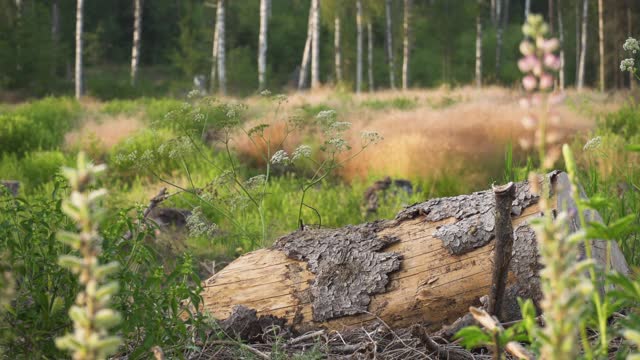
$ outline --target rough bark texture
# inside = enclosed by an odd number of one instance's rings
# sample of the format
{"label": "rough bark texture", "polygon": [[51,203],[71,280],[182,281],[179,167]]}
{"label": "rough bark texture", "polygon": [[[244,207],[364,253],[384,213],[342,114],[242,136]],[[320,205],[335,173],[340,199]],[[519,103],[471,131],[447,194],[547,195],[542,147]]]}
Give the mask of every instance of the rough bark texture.
{"label": "rough bark texture", "polygon": [[[434,237],[441,239],[445,248],[453,255],[460,255],[485,245],[493,239],[495,226],[493,192],[488,190],[468,195],[462,195],[454,197],[433,199],[421,204],[409,207],[398,214],[395,220],[406,220],[423,214],[427,221],[436,222],[455,217],[456,222],[439,226],[435,232]],[[538,197],[530,192],[529,184],[526,182],[518,184],[516,196],[512,206],[512,216],[520,216],[524,209],[530,205],[537,202]]]}
{"label": "rough bark texture", "polygon": [[398,253],[383,253],[379,251],[400,240],[387,236],[377,236],[380,228],[377,223],[358,225],[335,230],[304,230],[296,232],[282,238],[275,244],[274,249],[283,251],[290,258],[306,262],[309,269],[316,276],[311,288],[313,315],[313,321],[324,321],[341,316],[362,313],[366,311],[372,295],[384,291],[389,279],[388,274],[399,269],[401,257]]}
{"label": "rough bark texture", "polygon": [[[492,280],[495,218],[492,190],[467,195],[431,200],[408,208],[390,220],[332,230],[302,230],[281,238],[271,249],[261,249],[240,257],[205,282],[203,308],[219,319],[229,318],[238,304],[256,311],[257,316],[269,315],[283,319],[297,332],[321,328],[338,329],[355,328],[381,320],[393,328],[406,327],[419,322],[429,331],[437,330],[468,313],[469,306],[475,306],[490,292]],[[502,313],[505,321],[520,317],[516,297],[530,298],[537,304],[541,298],[538,274],[540,269],[535,234],[527,223],[540,216],[536,197],[530,193],[528,183],[517,183],[516,197],[510,208],[514,241]],[[560,192],[554,196],[554,200],[566,202],[567,191],[560,185],[567,182],[566,175],[554,173],[551,177]],[[617,246],[612,246],[611,264],[616,270],[624,272],[629,269]],[[595,241],[594,252],[597,263],[606,264],[606,248]]]}
{"label": "rough bark texture", "polygon": [[395,90],[395,73],[394,54],[393,47],[392,24],[392,14],[391,10],[392,0],[386,0],[385,3],[386,29],[386,49],[388,64],[389,77],[390,85],[391,89]]}

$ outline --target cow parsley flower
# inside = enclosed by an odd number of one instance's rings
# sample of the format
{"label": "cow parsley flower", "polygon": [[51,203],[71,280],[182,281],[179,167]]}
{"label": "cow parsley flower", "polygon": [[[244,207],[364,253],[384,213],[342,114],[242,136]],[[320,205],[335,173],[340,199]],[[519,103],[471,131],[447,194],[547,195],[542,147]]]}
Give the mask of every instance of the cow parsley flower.
{"label": "cow parsley flower", "polygon": [[189,231],[189,235],[192,237],[213,237],[216,233],[218,229],[217,225],[207,220],[200,207],[195,207],[186,220],[186,225]]}
{"label": "cow parsley flower", "polygon": [[292,160],[295,161],[299,159],[306,158],[310,158],[311,156],[312,150],[310,146],[308,145],[304,145],[304,144],[299,146],[299,147],[295,149],[292,155]]}
{"label": "cow parsley flower", "polygon": [[620,70],[624,72],[625,71],[633,71],[633,70],[635,66],[635,62],[633,58],[629,58],[621,61],[620,66]]}
{"label": "cow parsley flower", "polygon": [[378,132],[374,131],[362,131],[361,134],[361,138],[368,144],[374,144],[379,142],[383,140],[383,138]]}
{"label": "cow parsley flower", "polygon": [[585,151],[594,150],[598,148],[599,148],[602,143],[602,139],[600,136],[596,136],[588,141],[584,146],[583,149]]}
{"label": "cow parsley flower", "polygon": [[629,51],[634,54],[640,52],[640,43],[635,38],[629,37],[625,42],[623,45],[623,49],[626,51]]}
{"label": "cow parsley flower", "polygon": [[288,154],[285,150],[279,150],[275,153],[274,153],[270,161],[272,164],[285,163],[289,161],[290,160]]}

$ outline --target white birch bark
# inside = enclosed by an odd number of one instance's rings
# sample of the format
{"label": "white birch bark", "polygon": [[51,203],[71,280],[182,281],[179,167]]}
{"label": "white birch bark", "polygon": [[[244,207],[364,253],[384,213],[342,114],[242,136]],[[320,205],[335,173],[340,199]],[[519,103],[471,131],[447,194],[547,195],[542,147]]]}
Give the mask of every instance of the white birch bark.
{"label": "white birch bark", "polygon": [[367,25],[368,45],[368,73],[369,89],[370,93],[374,91],[373,65],[373,36],[372,25],[369,21]]}
{"label": "white birch bark", "polygon": [[130,75],[131,85],[135,85],[137,78],[138,68],[139,64],[140,50],[141,37],[142,15],[142,0],[134,0],[134,15],[133,38],[132,46],[131,63],[131,70]]}
{"label": "white birch bark", "polygon": [[575,54],[575,84],[577,88],[577,84],[579,76],[579,68],[581,48],[581,44],[580,42],[581,36],[580,32],[581,28],[581,4],[580,0],[576,0],[575,3],[575,47],[576,45]]}
{"label": "white birch bark", "polygon": [[[631,0],[627,0],[627,36],[630,37],[632,36],[632,21]],[[634,90],[635,88],[635,80],[633,75],[630,71],[629,74],[629,86],[630,90]]]}
{"label": "white birch bark", "polygon": [[316,89],[320,87],[319,60],[319,47],[320,25],[320,9],[319,4],[320,0],[312,0],[313,18],[312,45],[311,60],[311,88]]}
{"label": "white birch bark", "polygon": [[217,68],[218,72],[219,92],[224,95],[227,93],[226,80],[225,43],[225,0],[218,0],[218,4],[217,15],[216,23],[218,28],[218,45]]}
{"label": "white birch bark", "polygon": [[310,59],[311,46],[313,34],[313,6],[310,6],[309,14],[308,19],[307,38],[305,44],[304,50],[298,78],[298,90],[302,90],[305,86]]}
{"label": "white birch bark", "polygon": [[578,90],[582,90],[584,86],[585,63],[586,61],[587,39],[587,30],[588,16],[589,0],[583,0],[583,10],[581,22],[581,38],[580,42],[581,46],[579,64],[577,87]]}
{"label": "white birch bark", "polygon": [[212,59],[209,89],[209,91],[211,94],[215,93],[217,84],[217,68],[219,48],[219,25],[217,20],[218,16],[218,12],[220,7],[220,0],[218,0],[216,6],[216,20],[214,26],[213,40],[212,49]]}
{"label": "white birch bark", "polygon": [[341,24],[340,17],[336,16],[334,20],[334,42],[335,70],[336,82],[341,83],[343,79],[342,74],[342,70],[341,47]]}
{"label": "white birch bark", "polygon": [[389,80],[391,89],[395,90],[396,87],[395,82],[395,73],[394,54],[393,47],[392,24],[392,15],[391,8],[392,0],[385,0],[386,29],[386,47],[388,66],[389,76]]}
{"label": "white birch bark", "polygon": [[409,62],[410,50],[409,46],[410,28],[410,22],[411,0],[404,0],[404,16],[403,23],[404,34],[403,47],[403,56],[402,79],[402,89],[407,91],[409,82]]}
{"label": "white birch bark", "polygon": [[57,46],[59,40],[60,26],[60,17],[59,4],[59,0],[53,0],[52,3],[52,15],[51,13],[52,19],[51,36],[55,46]]}
{"label": "white birch bark", "polygon": [[77,0],[76,19],[76,38],[75,61],[75,95],[76,99],[80,99],[83,93],[83,58],[82,54],[83,48],[83,16],[84,0]]}
{"label": "white birch bark", "polygon": [[258,61],[259,91],[265,90],[266,82],[266,66],[267,44],[268,18],[269,0],[260,0],[260,23],[259,38]]}
{"label": "white birch bark", "polygon": [[480,5],[482,4],[480,0],[478,2],[478,12],[476,16],[476,34],[475,71],[475,77],[476,87],[481,88],[482,86],[482,22]]}
{"label": "white birch bark", "polygon": [[601,92],[604,92],[606,86],[605,81],[605,65],[604,42],[604,7],[603,0],[598,0],[598,24],[599,46],[599,88]]}
{"label": "white birch bark", "polygon": [[356,8],[357,42],[357,48],[356,71],[356,93],[360,93],[362,84],[362,53],[363,49],[362,29],[362,4],[361,0],[356,0]]}
{"label": "white birch bark", "polygon": [[559,33],[560,49],[559,56],[560,60],[559,79],[559,86],[560,90],[564,90],[566,85],[565,64],[564,36],[564,29],[562,11],[562,4],[561,0],[558,0],[557,5],[558,29]]}
{"label": "white birch bark", "polygon": [[501,8],[501,4],[503,0],[496,0],[496,11],[496,45],[495,68],[495,75],[498,80],[500,76],[501,63],[501,59],[503,43],[503,37],[504,25],[502,13]]}
{"label": "white birch bark", "polygon": [[531,0],[525,0],[525,9],[524,14],[525,22],[528,17],[530,13],[531,4]]}

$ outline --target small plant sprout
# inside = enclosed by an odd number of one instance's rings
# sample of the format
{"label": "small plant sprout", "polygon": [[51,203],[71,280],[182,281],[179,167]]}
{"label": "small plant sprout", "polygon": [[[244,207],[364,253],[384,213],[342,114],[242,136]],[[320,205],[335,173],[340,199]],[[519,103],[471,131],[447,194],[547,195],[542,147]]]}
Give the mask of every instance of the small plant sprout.
{"label": "small plant sprout", "polygon": [[69,315],[73,322],[74,331],[56,339],[56,345],[61,349],[70,351],[76,360],[92,360],[105,359],[116,352],[121,342],[120,337],[110,335],[109,330],[119,323],[121,319],[120,314],[109,307],[112,297],[118,290],[119,286],[116,281],[108,281],[107,277],[117,271],[119,266],[117,262],[111,262],[107,264],[100,264],[98,259],[101,253],[101,238],[98,232],[98,228],[103,212],[99,205],[99,201],[106,193],[105,189],[91,190],[97,175],[106,169],[104,165],[94,165],[86,159],[84,153],[79,153],[76,168],[63,168],[62,173],[70,183],[72,191],[70,198],[63,202],[62,208],[66,215],[75,221],[79,229],[79,233],[60,231],[57,238],[78,252],[80,256],[70,255],[61,256],[59,260],[60,265],[68,269],[78,276],[80,284],[85,288],[77,296],[75,305],[70,308]]}

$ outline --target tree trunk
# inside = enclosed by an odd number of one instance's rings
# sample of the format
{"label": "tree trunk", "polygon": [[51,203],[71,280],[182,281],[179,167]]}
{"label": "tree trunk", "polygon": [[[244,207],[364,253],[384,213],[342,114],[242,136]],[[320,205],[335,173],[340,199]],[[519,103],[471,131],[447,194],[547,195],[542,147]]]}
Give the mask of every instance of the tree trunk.
{"label": "tree trunk", "polygon": [[132,87],[136,83],[139,63],[140,51],[141,34],[142,16],[142,0],[134,0],[134,20],[133,39],[132,46],[131,65],[131,69],[130,78]]}
{"label": "tree trunk", "polygon": [[575,52],[575,85],[577,89],[579,75],[579,68],[581,48],[580,40],[581,38],[580,29],[581,31],[581,13],[580,0],[575,0],[575,27],[576,25],[575,32],[576,36],[575,37],[575,43],[576,47]]}
{"label": "tree trunk", "polygon": [[310,58],[311,47],[313,34],[313,4],[310,7],[308,19],[307,38],[305,44],[304,50],[298,78],[298,91],[305,87]]}
{"label": "tree trunk", "polygon": [[496,79],[499,79],[500,74],[501,70],[501,60],[503,44],[504,34],[504,28],[508,25],[509,5],[509,0],[498,0],[497,9],[497,18],[496,41],[496,52],[495,69]]}
{"label": "tree trunk", "polygon": [[225,0],[218,0],[217,17],[216,21],[218,33],[218,46],[217,67],[218,73],[219,91],[222,95],[226,95],[227,91],[226,82],[226,64],[225,60],[226,56],[225,33]]}
{"label": "tree trunk", "polygon": [[562,12],[562,0],[558,0],[557,3],[558,30],[559,33],[560,49],[559,55],[560,59],[559,80],[559,86],[560,90],[565,90],[565,61],[564,38],[564,32]]}
{"label": "tree trunk", "polygon": [[357,40],[357,44],[356,72],[356,93],[360,94],[362,83],[362,53],[363,49],[362,28],[362,4],[361,0],[356,0],[356,10]]}
{"label": "tree trunk", "polygon": [[599,88],[602,93],[605,89],[605,69],[604,38],[604,17],[603,19],[604,7],[603,0],[598,0],[598,23],[599,45]]}
{"label": "tree trunk", "polygon": [[388,65],[389,77],[390,86],[392,90],[396,90],[395,81],[395,73],[394,54],[393,47],[392,24],[392,12],[391,10],[392,0],[386,0],[385,3],[386,27],[386,48]]}
{"label": "tree trunk", "polygon": [[266,66],[267,44],[268,15],[269,0],[260,0],[260,23],[259,38],[258,61],[259,90],[260,91],[264,90],[266,85]]}
{"label": "tree trunk", "polygon": [[342,72],[341,44],[341,36],[340,17],[336,16],[334,20],[334,42],[335,64],[335,71],[336,81],[338,84],[343,81]]}
{"label": "tree trunk", "polygon": [[219,17],[218,12],[220,8],[221,4],[220,5],[220,0],[218,0],[216,6],[216,19],[214,27],[214,31],[212,49],[212,62],[210,78],[209,91],[212,95],[216,90],[217,80],[217,67],[219,51],[219,28],[217,18]]}
{"label": "tree trunk", "polygon": [[[632,10],[631,6],[632,2],[631,0],[627,0],[627,32],[627,36],[630,37],[632,36]],[[633,75],[630,71],[629,74],[629,86],[630,90],[634,90],[635,88],[635,80]]]}
{"label": "tree trunk", "polygon": [[404,15],[403,24],[404,34],[403,45],[403,56],[402,79],[402,89],[407,91],[409,84],[409,74],[410,40],[410,22],[411,0],[404,0]]}
{"label": "tree trunk", "polygon": [[497,24],[496,19],[497,1],[500,1],[498,0],[491,0],[490,5],[490,15],[491,21],[494,26]]}
{"label": "tree trunk", "polygon": [[80,99],[83,93],[83,59],[82,55],[83,47],[83,14],[84,0],[77,0],[76,23],[76,38],[75,61],[75,95],[76,99]]}
{"label": "tree trunk", "polygon": [[590,0],[583,0],[583,10],[581,24],[581,39],[580,44],[581,44],[579,64],[579,68],[577,84],[577,88],[579,91],[583,89],[584,85],[585,66],[587,47],[587,34],[588,36],[587,28],[589,1]]}
{"label": "tree trunk", "polygon": [[532,0],[525,0],[525,6],[524,17],[525,21],[526,21],[530,13],[531,1]]}
{"label": "tree trunk", "polygon": [[316,89],[320,87],[319,68],[319,54],[320,18],[320,9],[319,4],[320,0],[312,0],[313,18],[312,44],[311,65],[311,88]]}
{"label": "tree trunk", "polygon": [[553,35],[555,33],[554,28],[555,24],[554,17],[554,1],[552,0],[548,0],[548,11],[549,29],[549,33]]}
{"label": "tree trunk", "polygon": [[[381,320],[393,329],[423,322],[429,331],[437,330],[468,313],[469,306],[477,304],[480,297],[489,294],[492,284],[495,219],[494,191],[483,191],[469,195],[431,200],[405,209],[395,219],[337,229],[304,229],[281,238],[271,248],[254,251],[237,259],[205,282],[202,308],[218,319],[227,319],[234,311],[234,306],[241,305],[257,311],[258,316],[272,315],[283,320],[296,331],[303,332],[320,328],[340,330],[360,327]],[[533,299],[536,304],[541,299],[538,256],[535,234],[529,226],[530,221],[540,216],[537,197],[530,192],[528,183],[517,183],[515,200],[510,208],[514,240],[501,320],[508,321],[520,316],[517,297]],[[611,263],[614,270],[628,274],[628,267],[616,243],[594,240],[594,260],[601,264]],[[569,188],[567,175],[554,173],[551,180],[556,184],[558,209],[565,208]],[[611,244],[611,252],[607,259],[607,244]],[[590,214],[590,221],[598,217]]]}
{"label": "tree trunk", "polygon": [[476,34],[475,71],[475,75],[476,87],[481,88],[482,86],[482,28],[481,5],[481,0],[478,0],[478,12],[476,16]]}
{"label": "tree trunk", "polygon": [[59,0],[52,0],[51,19],[51,37],[55,47],[57,47],[59,41],[60,25],[60,17],[59,4]]}
{"label": "tree trunk", "polygon": [[373,65],[373,36],[372,25],[369,21],[367,25],[368,41],[368,73],[369,89],[370,93],[374,91]]}

